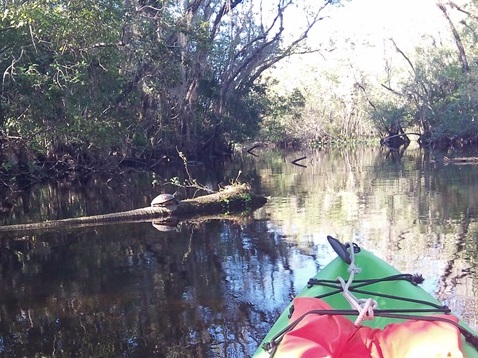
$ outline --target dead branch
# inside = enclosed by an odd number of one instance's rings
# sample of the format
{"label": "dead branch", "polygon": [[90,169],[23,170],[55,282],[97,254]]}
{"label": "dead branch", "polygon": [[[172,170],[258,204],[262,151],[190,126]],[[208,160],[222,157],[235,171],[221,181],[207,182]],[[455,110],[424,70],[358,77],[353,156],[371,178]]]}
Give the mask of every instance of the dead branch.
{"label": "dead branch", "polygon": [[450,7],[455,9],[465,14],[470,17],[476,21],[478,21],[478,16],[475,15],[467,11],[461,7],[456,4],[455,2],[451,1],[449,1],[448,4]]}
{"label": "dead branch", "polygon": [[260,144],[257,144],[253,146],[247,150],[248,153],[256,157],[258,157],[258,155],[252,152],[254,149],[260,146]]}
{"label": "dead branch", "polygon": [[307,166],[302,164],[299,164],[298,162],[307,158],[306,156],[302,157],[296,159],[291,162],[293,164],[300,167],[307,168]]}
{"label": "dead branch", "polygon": [[390,40],[394,46],[396,51],[400,53],[402,56],[408,63],[412,70],[414,74],[416,74],[416,70],[413,64],[409,58],[407,56],[397,45],[393,39],[394,38],[390,38]]}
{"label": "dead branch", "polygon": [[401,97],[405,96],[401,93],[384,84],[381,84],[382,88],[383,87],[394,94]]}

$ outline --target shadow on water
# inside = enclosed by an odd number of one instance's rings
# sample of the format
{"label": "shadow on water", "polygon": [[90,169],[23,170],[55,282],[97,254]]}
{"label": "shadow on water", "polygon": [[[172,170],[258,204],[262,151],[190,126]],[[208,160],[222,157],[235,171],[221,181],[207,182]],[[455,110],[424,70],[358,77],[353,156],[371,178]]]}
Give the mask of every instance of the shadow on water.
{"label": "shadow on water", "polygon": [[[160,233],[147,223],[123,225],[62,233],[0,240],[0,254],[2,293],[0,297],[0,353],[4,356],[87,356],[118,357],[175,356],[188,357],[231,356],[246,356],[253,351],[277,312],[271,312],[264,294],[268,287],[257,287],[263,276],[273,279],[275,265],[287,266],[287,246],[277,242],[261,221],[246,220],[238,223],[214,221],[192,227],[182,227],[179,232]],[[290,268],[283,273],[281,279],[290,280]],[[280,294],[273,292],[286,301],[288,293]]]}

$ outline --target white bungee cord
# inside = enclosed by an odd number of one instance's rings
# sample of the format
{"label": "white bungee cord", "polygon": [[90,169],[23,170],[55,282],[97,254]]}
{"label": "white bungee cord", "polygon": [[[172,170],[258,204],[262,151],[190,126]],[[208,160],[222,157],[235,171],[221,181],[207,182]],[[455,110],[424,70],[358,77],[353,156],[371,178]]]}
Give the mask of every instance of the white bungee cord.
{"label": "white bungee cord", "polygon": [[342,294],[349,303],[353,309],[357,310],[359,314],[358,315],[354,323],[355,326],[359,326],[363,320],[373,320],[374,316],[374,309],[378,308],[378,303],[371,298],[365,299],[359,299],[352,294],[349,290],[349,288],[352,283],[354,279],[355,274],[359,274],[361,271],[361,269],[355,265],[355,254],[353,244],[348,243],[349,250],[351,261],[348,268],[348,272],[350,273],[347,283],[341,276],[337,278],[341,285],[343,290]]}

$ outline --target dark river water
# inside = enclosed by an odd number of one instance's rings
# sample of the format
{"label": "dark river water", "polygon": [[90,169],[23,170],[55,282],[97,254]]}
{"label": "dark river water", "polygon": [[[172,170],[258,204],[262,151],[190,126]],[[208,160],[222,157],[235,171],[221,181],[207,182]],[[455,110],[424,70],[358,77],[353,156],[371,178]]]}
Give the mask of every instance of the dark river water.
{"label": "dark river water", "polygon": [[[179,223],[176,231],[158,231],[148,222],[33,232],[0,232],[0,357],[246,357],[251,355],[283,308],[315,272],[335,256],[326,243],[326,235],[330,234],[344,241],[355,241],[404,272],[422,274],[425,279],[424,288],[447,304],[474,328],[478,326],[477,274],[478,248],[478,165],[458,165],[443,162],[443,155],[409,148],[403,156],[374,147],[285,153],[255,149],[257,155],[237,154],[230,163],[189,167],[190,175],[211,188],[238,179],[252,183],[257,192],[270,196],[267,205],[248,216],[233,216],[228,220],[211,219]],[[151,199],[161,191],[160,183],[177,176],[182,180],[187,177],[183,167],[149,173],[129,172],[114,178],[94,178],[85,183],[56,183],[39,186],[27,191],[1,189],[2,225],[33,222],[119,211],[148,206]],[[304,156],[300,167],[290,163]]]}

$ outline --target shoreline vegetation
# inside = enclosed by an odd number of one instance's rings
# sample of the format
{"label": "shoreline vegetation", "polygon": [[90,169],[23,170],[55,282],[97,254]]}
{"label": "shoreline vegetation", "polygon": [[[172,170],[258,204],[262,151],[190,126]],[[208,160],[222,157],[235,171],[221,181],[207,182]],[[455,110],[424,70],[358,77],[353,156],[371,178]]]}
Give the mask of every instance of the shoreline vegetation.
{"label": "shoreline vegetation", "polygon": [[[290,2],[276,1],[267,9],[247,0],[216,2],[197,0],[188,2],[121,0],[102,2],[88,0],[78,4],[62,0],[29,0],[21,3],[5,2],[0,13],[0,68],[3,74],[0,95],[0,185],[21,189],[50,178],[70,180],[104,172],[113,174],[128,169],[155,169],[181,161],[176,152],[181,151],[190,161],[221,160],[233,154],[235,146],[241,143],[265,143],[283,148],[316,147],[374,140],[391,150],[405,151],[413,135],[421,147],[442,150],[478,146],[478,67],[475,63],[478,28],[478,3],[470,0],[461,7],[452,2],[437,5],[436,10],[444,18],[443,34],[430,34],[419,43],[414,51],[402,49],[392,38],[386,41],[389,50],[383,60],[386,69],[376,78],[365,73],[354,63],[335,71],[306,68],[303,76],[311,79],[306,84],[283,91],[279,63],[324,51],[307,42],[309,32],[320,27],[329,10],[348,5],[346,1],[329,0],[296,7]],[[285,30],[290,15],[298,11],[303,14],[306,25],[291,38]],[[353,83],[340,77],[345,71],[354,78]]]}
{"label": "shoreline vegetation", "polygon": [[[361,145],[379,145],[390,151],[396,151],[403,154],[410,142],[408,139],[405,145],[395,148],[381,139],[380,143],[376,138],[363,139],[323,143],[300,144],[295,140],[277,143],[269,141],[262,142],[258,141],[237,145],[229,151],[211,156],[195,156],[187,159],[176,151],[160,152],[152,150],[144,150],[141,156],[128,157],[118,153],[102,152],[89,148],[85,150],[71,148],[47,157],[20,144],[20,148],[15,146],[18,141],[1,146],[0,156],[3,164],[0,168],[0,181],[5,188],[14,187],[18,191],[49,180],[88,180],[91,176],[102,175],[112,178],[119,174],[130,171],[159,171],[164,168],[218,162],[229,160],[235,153],[240,152],[257,157],[257,152],[264,148],[273,148],[289,150],[300,150],[314,148],[336,148]],[[436,151],[438,159],[442,157],[445,164],[466,163],[478,163],[475,156],[469,159],[460,157],[463,150],[478,148],[475,140],[466,142],[460,140],[453,146],[447,142],[445,146],[432,147],[419,145],[427,151]]]}

